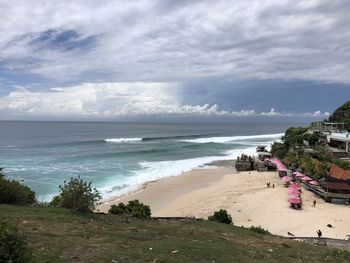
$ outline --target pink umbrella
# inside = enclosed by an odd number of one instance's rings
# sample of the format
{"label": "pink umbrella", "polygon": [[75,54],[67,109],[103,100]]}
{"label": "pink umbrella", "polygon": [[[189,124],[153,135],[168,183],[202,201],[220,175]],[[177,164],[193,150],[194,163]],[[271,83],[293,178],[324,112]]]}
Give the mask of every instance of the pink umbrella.
{"label": "pink umbrella", "polygon": [[286,183],[290,182],[291,180],[292,182],[292,178],[289,176],[284,176],[283,178],[282,176],[282,181],[284,181]]}
{"label": "pink umbrella", "polygon": [[295,194],[300,194],[300,193],[299,189],[291,188],[288,189],[288,194],[292,195]]}
{"label": "pink umbrella", "polygon": [[304,174],[299,172],[295,172],[295,177],[299,178],[304,177],[306,176]]}
{"label": "pink umbrella", "polygon": [[309,181],[309,184],[314,185],[319,185],[318,182],[313,180],[314,181]]}
{"label": "pink umbrella", "polygon": [[295,184],[291,184],[289,188],[298,189],[300,189],[301,188],[299,184],[293,183]]}
{"label": "pink umbrella", "polygon": [[313,179],[307,176],[305,176],[301,178],[301,180],[306,181],[312,181]]}
{"label": "pink umbrella", "polygon": [[289,203],[294,204],[300,204],[302,202],[300,197],[296,197],[292,196],[294,197],[289,197],[288,200]]}

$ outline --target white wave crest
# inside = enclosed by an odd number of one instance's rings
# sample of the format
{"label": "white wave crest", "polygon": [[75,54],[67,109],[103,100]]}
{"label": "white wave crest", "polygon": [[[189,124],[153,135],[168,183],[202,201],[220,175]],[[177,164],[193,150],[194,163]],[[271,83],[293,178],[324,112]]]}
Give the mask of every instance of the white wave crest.
{"label": "white wave crest", "polygon": [[125,143],[134,142],[138,142],[142,141],[142,138],[108,138],[103,140],[106,142],[113,143]]}
{"label": "white wave crest", "polygon": [[139,185],[149,181],[157,180],[164,177],[175,176],[181,174],[181,173],[190,171],[195,168],[201,167],[205,165],[215,161],[226,160],[230,160],[235,159],[243,153],[253,156],[256,152],[255,147],[248,147],[250,148],[238,149],[230,150],[225,152],[225,155],[219,156],[210,156],[178,160],[172,161],[144,162],[139,163],[141,167],[142,167],[140,171],[135,172],[133,176],[129,178],[130,182],[127,182],[131,185],[134,184]]}
{"label": "white wave crest", "polygon": [[264,139],[277,139],[284,135],[283,133],[278,133],[280,134],[271,134],[259,135],[239,136],[234,136],[218,137],[200,138],[194,139],[184,140],[182,141],[193,143],[227,143],[237,141],[249,140]]}

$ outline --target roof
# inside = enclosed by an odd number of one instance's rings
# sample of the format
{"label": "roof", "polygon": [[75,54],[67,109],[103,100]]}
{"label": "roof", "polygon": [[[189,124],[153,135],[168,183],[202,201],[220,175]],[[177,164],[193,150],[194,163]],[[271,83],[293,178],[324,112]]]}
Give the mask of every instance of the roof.
{"label": "roof", "polygon": [[329,176],[339,180],[345,180],[350,179],[350,170],[345,170],[336,165],[333,164],[330,170],[330,174]]}
{"label": "roof", "polygon": [[329,182],[324,182],[322,185],[327,188],[329,189],[336,190],[345,190],[350,191],[350,185],[346,183]]}

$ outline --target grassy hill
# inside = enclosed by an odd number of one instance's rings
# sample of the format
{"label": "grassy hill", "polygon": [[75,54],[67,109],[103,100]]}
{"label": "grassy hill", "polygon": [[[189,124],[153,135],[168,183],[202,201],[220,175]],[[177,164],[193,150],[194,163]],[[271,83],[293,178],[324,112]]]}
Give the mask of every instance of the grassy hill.
{"label": "grassy hill", "polygon": [[279,237],[259,234],[247,229],[203,220],[144,220],[130,219],[127,224],[124,218],[112,215],[90,214],[82,214],[68,210],[55,208],[34,208],[4,205],[0,205],[0,219],[16,224],[20,233],[24,238],[33,254],[33,262],[91,262],[95,263],[104,262],[310,262],[350,262],[350,253],[337,250],[331,250],[325,247],[292,241]]}

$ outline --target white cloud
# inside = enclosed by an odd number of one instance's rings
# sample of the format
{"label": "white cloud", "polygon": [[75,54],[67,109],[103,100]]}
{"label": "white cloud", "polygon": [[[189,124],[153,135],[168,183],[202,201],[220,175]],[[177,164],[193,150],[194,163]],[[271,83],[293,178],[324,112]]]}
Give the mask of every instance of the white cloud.
{"label": "white cloud", "polygon": [[87,117],[112,119],[125,118],[136,116],[179,116],[183,115],[188,116],[210,116],[233,117],[275,116],[304,117],[314,117],[327,116],[319,111],[312,113],[290,113],[278,112],[273,109],[269,112],[264,112],[258,113],[254,109],[233,111],[231,110],[222,110],[217,104],[211,105],[207,104],[201,105],[197,105],[181,104],[177,93],[178,85],[174,83],[127,83],[101,83],[97,84],[89,83],[63,88],[62,87],[52,88],[50,92],[34,92],[24,88],[18,88],[4,97],[0,98],[0,112],[12,116],[35,116],[64,118],[64,116],[77,117]]}
{"label": "white cloud", "polygon": [[[156,1],[105,1],[101,2],[89,0],[33,1],[0,1],[0,9],[2,16],[0,27],[0,66],[8,71],[33,74],[59,82],[112,81],[175,81],[201,76],[215,76],[230,75],[236,78],[273,79],[296,79],[350,83],[350,53],[349,16],[350,2],[346,0],[288,0],[284,1],[276,0],[263,1],[259,0],[177,1],[162,0]],[[71,39],[62,37],[67,32],[78,34]]]}

